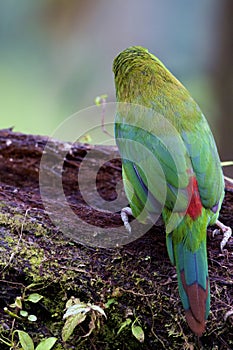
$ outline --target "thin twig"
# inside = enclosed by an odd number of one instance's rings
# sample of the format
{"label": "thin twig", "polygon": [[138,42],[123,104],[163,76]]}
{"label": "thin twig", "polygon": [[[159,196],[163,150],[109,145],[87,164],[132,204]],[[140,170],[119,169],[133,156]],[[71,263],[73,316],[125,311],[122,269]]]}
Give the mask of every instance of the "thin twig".
{"label": "thin twig", "polygon": [[231,183],[232,185],[233,183],[233,179],[230,178],[226,176],[224,176],[224,179]]}

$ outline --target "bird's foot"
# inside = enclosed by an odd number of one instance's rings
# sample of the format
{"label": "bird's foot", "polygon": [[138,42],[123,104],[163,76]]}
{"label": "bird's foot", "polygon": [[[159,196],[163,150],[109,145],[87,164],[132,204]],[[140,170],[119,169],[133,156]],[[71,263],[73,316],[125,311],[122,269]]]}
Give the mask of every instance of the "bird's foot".
{"label": "bird's foot", "polygon": [[213,238],[216,235],[220,234],[222,230],[223,236],[223,238],[220,244],[220,248],[222,252],[223,250],[223,249],[232,235],[232,229],[230,227],[226,226],[218,220],[217,219],[216,224],[219,228],[220,229],[215,229],[213,232]]}
{"label": "bird's foot", "polygon": [[127,231],[130,233],[131,233],[131,227],[129,223],[128,217],[133,215],[132,212],[131,208],[129,207],[124,207],[126,208],[122,208],[121,213],[121,218]]}

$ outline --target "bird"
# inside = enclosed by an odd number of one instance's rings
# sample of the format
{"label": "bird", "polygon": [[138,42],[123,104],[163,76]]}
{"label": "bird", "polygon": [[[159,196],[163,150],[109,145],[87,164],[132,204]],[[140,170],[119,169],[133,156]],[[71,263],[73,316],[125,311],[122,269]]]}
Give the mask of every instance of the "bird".
{"label": "bird", "polygon": [[208,271],[207,250],[207,226],[217,224],[224,233],[231,234],[231,229],[223,224],[218,219],[219,213],[224,196],[224,178],[218,153],[214,138],[207,121],[200,108],[188,91],[165,66],[160,60],[146,49],[140,46],[131,46],[118,54],[113,61],[113,69],[116,93],[117,106],[114,123],[115,138],[122,161],[122,173],[124,188],[130,207],[122,208],[121,216],[127,230],[131,232],[128,216],[132,215],[139,221],[145,223],[147,219],[155,222],[160,215],[165,225],[167,251],[172,264],[176,266],[179,294],[184,308],[186,320],[193,333],[199,337],[205,332],[206,322],[210,309],[210,287]]}

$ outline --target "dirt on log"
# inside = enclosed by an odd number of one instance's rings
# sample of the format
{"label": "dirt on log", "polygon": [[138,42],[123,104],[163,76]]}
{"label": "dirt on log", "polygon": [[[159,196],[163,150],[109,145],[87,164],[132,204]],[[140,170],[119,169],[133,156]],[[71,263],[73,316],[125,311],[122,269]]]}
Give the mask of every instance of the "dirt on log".
{"label": "dirt on log", "polygon": [[[58,339],[53,349],[112,349],[233,349],[233,240],[230,239],[224,252],[220,252],[221,235],[208,239],[208,253],[211,294],[211,310],[204,335],[198,340],[187,327],[178,293],[175,268],[170,263],[166,250],[164,229],[162,225],[151,227],[143,236],[132,239],[124,232],[119,211],[114,210],[114,200],[125,201],[121,180],[121,162],[116,148],[78,144],[63,143],[40,136],[19,134],[8,129],[0,131],[0,333],[0,349],[19,349],[17,330],[25,330],[37,345],[41,339],[53,336]],[[63,318],[66,302],[73,296],[82,302],[101,307],[107,318],[96,311],[87,315],[86,319],[78,325],[67,341],[62,340]],[[220,214],[220,218],[224,224],[233,227],[233,186],[226,182],[226,193]],[[42,295],[42,299],[35,303],[31,302],[28,298],[33,292]],[[37,320],[33,322],[22,316],[22,310],[37,316]],[[79,171],[82,166],[82,190],[78,180]],[[13,305],[17,297],[21,297],[21,305]],[[207,230],[210,235],[215,227],[211,227]],[[100,203],[105,205],[104,210],[99,209]],[[137,329],[139,335],[135,333],[135,326],[142,327]],[[63,192],[59,191],[62,183]]]}

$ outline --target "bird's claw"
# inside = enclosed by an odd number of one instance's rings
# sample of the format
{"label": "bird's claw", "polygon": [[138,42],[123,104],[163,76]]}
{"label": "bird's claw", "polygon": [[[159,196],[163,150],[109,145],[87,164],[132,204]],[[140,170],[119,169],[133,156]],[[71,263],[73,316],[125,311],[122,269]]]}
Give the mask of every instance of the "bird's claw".
{"label": "bird's claw", "polygon": [[131,208],[127,207],[123,208],[122,207],[121,214],[121,218],[127,231],[130,233],[131,233],[131,227],[129,223],[128,217],[131,216],[132,216],[132,212]]}
{"label": "bird's claw", "polygon": [[219,228],[220,229],[215,229],[212,234],[213,236],[213,237],[221,233],[221,232],[223,233],[223,237],[221,242],[220,244],[220,248],[222,252],[223,250],[223,249],[232,235],[232,229],[230,227],[226,226],[218,220],[217,219],[216,224]]}

